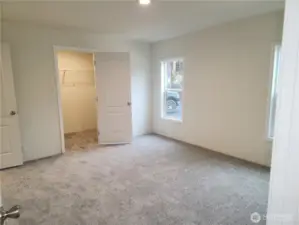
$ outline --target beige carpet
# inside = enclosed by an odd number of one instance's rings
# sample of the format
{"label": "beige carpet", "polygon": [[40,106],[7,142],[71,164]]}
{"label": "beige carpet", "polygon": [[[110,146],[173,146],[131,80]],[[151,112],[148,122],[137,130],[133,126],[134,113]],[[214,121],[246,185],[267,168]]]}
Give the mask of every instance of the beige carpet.
{"label": "beige carpet", "polygon": [[[254,212],[258,212],[263,215],[266,211],[269,175],[268,169],[247,163],[192,146],[156,136],[144,136],[134,140],[131,145],[113,146],[90,151],[68,152],[62,156],[29,163],[22,167],[5,170],[2,175],[4,202],[6,208],[14,204],[20,204],[23,208],[20,224],[37,225],[180,225],[251,225],[250,214]],[[264,220],[258,224],[265,224]]]}

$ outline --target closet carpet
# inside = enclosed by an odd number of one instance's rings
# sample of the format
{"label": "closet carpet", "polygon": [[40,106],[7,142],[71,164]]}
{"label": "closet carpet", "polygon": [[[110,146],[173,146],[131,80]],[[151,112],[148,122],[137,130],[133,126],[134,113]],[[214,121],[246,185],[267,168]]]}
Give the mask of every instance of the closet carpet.
{"label": "closet carpet", "polygon": [[91,129],[93,130],[89,130],[73,133],[69,133],[64,135],[65,139],[65,147],[66,151],[85,151],[90,149],[94,149],[98,144],[97,131],[96,129]]}

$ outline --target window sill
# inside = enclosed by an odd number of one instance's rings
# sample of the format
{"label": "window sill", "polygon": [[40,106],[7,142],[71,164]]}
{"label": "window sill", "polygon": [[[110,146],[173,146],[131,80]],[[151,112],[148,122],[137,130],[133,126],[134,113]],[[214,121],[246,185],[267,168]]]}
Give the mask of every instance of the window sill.
{"label": "window sill", "polygon": [[177,119],[172,117],[161,117],[161,119],[174,122],[178,123],[182,123],[183,121],[181,119]]}

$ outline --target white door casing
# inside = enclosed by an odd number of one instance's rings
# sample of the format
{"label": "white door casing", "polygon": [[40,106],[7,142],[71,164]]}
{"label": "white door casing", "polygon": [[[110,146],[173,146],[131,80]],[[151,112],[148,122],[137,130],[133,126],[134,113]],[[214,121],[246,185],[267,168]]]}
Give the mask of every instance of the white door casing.
{"label": "white door casing", "polygon": [[21,142],[19,124],[19,120],[17,110],[13,77],[11,61],[10,49],[8,44],[2,42],[1,55],[1,62],[2,64],[0,84],[1,90],[1,115],[0,128],[1,140],[0,163],[0,169],[17,166],[23,164],[23,156],[21,148]]}
{"label": "white door casing", "polygon": [[131,86],[130,63],[130,53],[95,53],[95,62],[96,80],[98,103],[98,128],[99,134],[98,139],[100,144],[113,144],[130,143],[132,140],[132,123],[131,100]]}

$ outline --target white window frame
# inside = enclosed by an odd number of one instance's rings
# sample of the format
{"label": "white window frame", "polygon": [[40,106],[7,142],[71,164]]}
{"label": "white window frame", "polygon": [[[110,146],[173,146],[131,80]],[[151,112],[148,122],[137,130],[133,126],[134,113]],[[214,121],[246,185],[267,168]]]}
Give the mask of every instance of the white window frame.
{"label": "white window frame", "polygon": [[[182,57],[178,58],[170,58],[160,61],[160,67],[161,87],[161,96],[160,100],[161,106],[161,118],[165,120],[170,120],[176,122],[182,123],[183,121],[183,98],[185,74],[184,75],[185,69],[185,63],[184,58],[180,58]],[[166,98],[165,78],[165,65],[170,62],[172,62],[173,61],[182,61],[183,63],[183,77],[182,88],[180,89],[166,89],[172,91],[177,91],[181,93],[180,97],[181,97],[180,101],[181,107],[181,118],[178,119],[178,118],[170,116],[167,116],[165,112],[166,112],[165,106]]]}
{"label": "white window frame", "polygon": [[269,100],[268,120],[267,123],[267,139],[271,141],[274,139],[275,116],[275,112],[277,107],[278,82],[279,72],[280,68],[279,67],[281,55],[281,44],[275,44],[272,51],[273,51],[272,56],[273,54],[271,66],[272,67],[271,72],[271,78]]}

